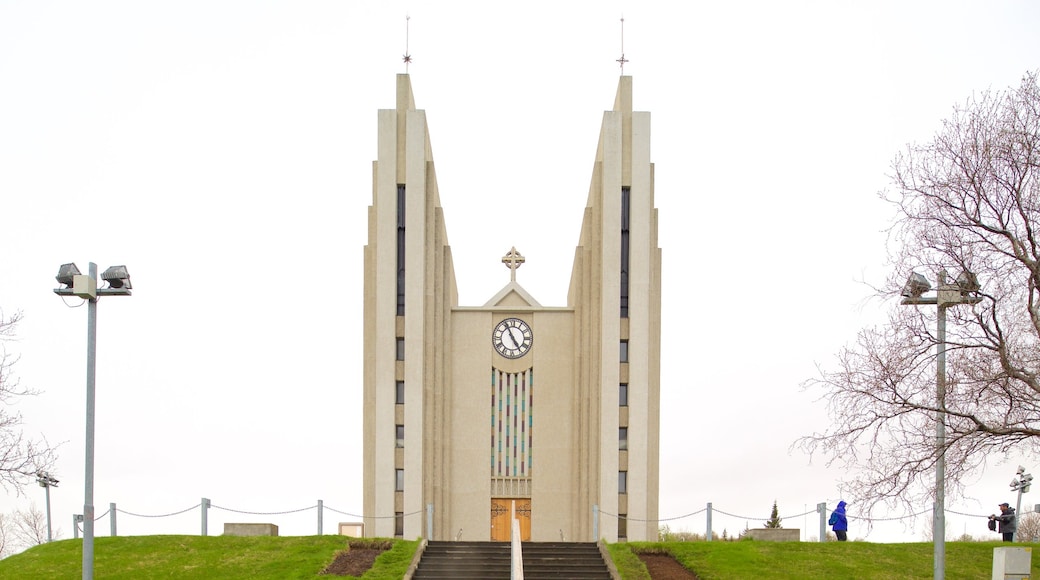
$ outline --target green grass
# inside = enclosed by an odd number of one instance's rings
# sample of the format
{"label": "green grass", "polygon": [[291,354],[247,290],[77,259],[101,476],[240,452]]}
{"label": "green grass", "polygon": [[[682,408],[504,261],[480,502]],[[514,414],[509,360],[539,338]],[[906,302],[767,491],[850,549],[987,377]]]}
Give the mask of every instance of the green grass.
{"label": "green grass", "polygon": [[[884,544],[863,542],[787,543],[752,541],[621,543],[607,546],[624,580],[650,580],[636,551],[667,552],[705,580],[745,580],[749,578],[787,580],[828,580],[839,578],[889,580],[932,579],[933,546],[929,543]],[[176,579],[207,580],[327,580],[340,577],[321,576],[319,572],[347,547],[347,537],[335,536],[281,537],[185,536],[96,537],[95,552],[95,577],[99,580]],[[74,580],[81,577],[81,540],[64,540],[42,545],[0,561],[0,579],[27,579]],[[947,542],[946,547],[946,580],[976,580],[991,577],[993,548],[1010,546],[999,542]],[[372,569],[359,578],[366,580],[398,580],[403,577],[419,543],[415,541],[394,541],[393,548],[380,555]],[[1033,577],[1040,577],[1040,550],[1033,562]],[[1017,547],[1038,548],[1039,544],[1013,544]]]}
{"label": "green grass", "polygon": [[[205,580],[313,580],[350,577],[321,576],[320,572],[346,547],[348,539],[341,536],[276,537],[189,536],[131,536],[127,537],[99,537],[95,539],[95,578],[102,580],[178,579]],[[41,545],[0,561],[0,577],[6,580],[25,579],[75,580],[82,577],[82,540],[64,540]],[[403,577],[418,546],[415,541],[396,541],[393,548],[381,554],[370,571],[359,578],[366,580],[398,580]]]}
{"label": "green grass", "polygon": [[[703,580],[738,580],[750,578],[764,578],[780,580],[820,580],[838,578],[888,580],[933,579],[933,545],[929,543],[912,543],[890,544],[859,542],[832,542],[822,543],[746,541],[716,542],[627,543],[610,545],[611,554],[624,580],[645,580],[649,578],[641,562],[633,562],[634,552],[649,551],[669,553]],[[993,548],[1012,546],[998,542],[946,542],[945,579],[950,580],[977,580],[992,577]],[[1034,557],[1032,564],[1033,577],[1040,577],[1040,561]],[[1014,544],[1013,546],[1035,548],[1037,544]]]}

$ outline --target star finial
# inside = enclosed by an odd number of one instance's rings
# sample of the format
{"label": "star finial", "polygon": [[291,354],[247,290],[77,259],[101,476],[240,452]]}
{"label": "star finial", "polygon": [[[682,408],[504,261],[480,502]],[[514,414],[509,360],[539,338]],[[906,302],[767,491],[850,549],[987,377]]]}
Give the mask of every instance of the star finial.
{"label": "star finial", "polygon": [[406,15],[406,48],[405,53],[402,57],[403,61],[406,66],[406,75],[408,72],[408,65],[412,62],[412,58],[409,52],[409,27],[410,15]]}
{"label": "star finial", "polygon": [[615,61],[619,63],[621,70],[621,74],[624,75],[624,67],[625,63],[630,62],[625,58],[624,51],[624,17],[620,18],[621,26],[621,57]]}
{"label": "star finial", "polygon": [[516,270],[525,262],[525,258],[518,252],[514,246],[502,259],[502,261],[511,272],[511,281],[516,282]]}

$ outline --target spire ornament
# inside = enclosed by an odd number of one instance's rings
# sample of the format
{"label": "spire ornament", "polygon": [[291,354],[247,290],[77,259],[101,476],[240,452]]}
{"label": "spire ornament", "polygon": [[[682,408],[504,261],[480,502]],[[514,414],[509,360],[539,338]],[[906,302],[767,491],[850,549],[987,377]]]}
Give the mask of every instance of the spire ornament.
{"label": "spire ornament", "polygon": [[511,272],[511,282],[516,282],[516,270],[525,262],[525,258],[518,252],[514,246],[502,259],[502,261]]}
{"label": "spire ornament", "polygon": [[625,58],[624,51],[624,17],[622,16],[620,20],[621,24],[621,57],[615,61],[619,63],[621,70],[621,74],[624,75],[624,67],[625,63],[630,62]]}
{"label": "spire ornament", "polygon": [[409,27],[410,15],[406,15],[406,46],[405,53],[402,57],[403,63],[405,64],[406,74],[408,73],[408,65],[412,62],[412,58],[409,51]]}

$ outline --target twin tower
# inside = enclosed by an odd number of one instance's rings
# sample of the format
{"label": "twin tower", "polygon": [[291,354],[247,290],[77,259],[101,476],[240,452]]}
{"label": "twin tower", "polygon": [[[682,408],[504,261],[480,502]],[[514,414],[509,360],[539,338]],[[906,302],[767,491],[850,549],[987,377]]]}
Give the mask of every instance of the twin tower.
{"label": "twin tower", "polygon": [[[378,111],[378,157],[373,166],[373,193],[364,268],[364,507],[366,536],[504,541],[510,539],[511,517],[518,520],[523,541],[655,540],[658,527],[660,380],[661,251],[658,245],[649,113],[632,111],[632,77],[621,75],[612,111],[604,112],[589,193],[574,258],[566,306],[543,306],[513,279],[483,306],[460,306],[444,212],[440,204],[425,111],[416,110],[409,75],[397,75],[397,108]],[[513,269],[523,258],[513,250],[503,260]]]}

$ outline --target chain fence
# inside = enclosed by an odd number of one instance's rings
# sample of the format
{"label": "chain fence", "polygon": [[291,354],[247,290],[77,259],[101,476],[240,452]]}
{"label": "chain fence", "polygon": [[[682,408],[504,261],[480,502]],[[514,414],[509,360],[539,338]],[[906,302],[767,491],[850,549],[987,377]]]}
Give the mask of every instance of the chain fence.
{"label": "chain fence", "polygon": [[[361,521],[399,519],[432,512],[434,505],[408,513],[396,513],[392,515],[366,515],[327,506],[319,499],[316,504],[286,510],[265,511],[235,508],[214,504],[206,497],[202,501],[186,508],[164,513],[143,513],[118,508],[115,503],[110,504],[109,509],[95,518],[95,522],[109,517],[111,536],[117,536],[117,514],[133,518],[156,519],[176,517],[200,509],[201,523],[201,536],[209,535],[208,520],[209,509],[249,516],[285,516],[312,511],[316,512],[317,523],[316,534],[324,534],[323,515],[327,512]],[[709,501],[705,507],[679,515],[648,519],[616,514],[593,507],[594,529],[599,530],[599,517],[608,517],[627,522],[656,523],[658,528],[680,522],[699,523],[703,521],[704,539],[709,540],[717,533],[713,526],[713,517],[717,515],[747,522],[765,520],[759,515],[746,515],[714,507]],[[816,514],[819,521],[819,541],[826,541],[827,519],[831,509],[826,501],[815,504],[814,508],[798,513],[777,515],[778,520],[793,520]],[[918,517],[930,514],[931,509],[893,517],[871,517],[851,512],[847,512],[847,520],[851,523],[860,522],[872,527],[875,523],[886,522],[911,521]],[[989,515],[946,509],[948,513],[970,518],[988,519]],[[76,539],[82,532],[83,515],[73,515],[73,521]],[[696,522],[691,522],[691,518],[697,518]]]}

